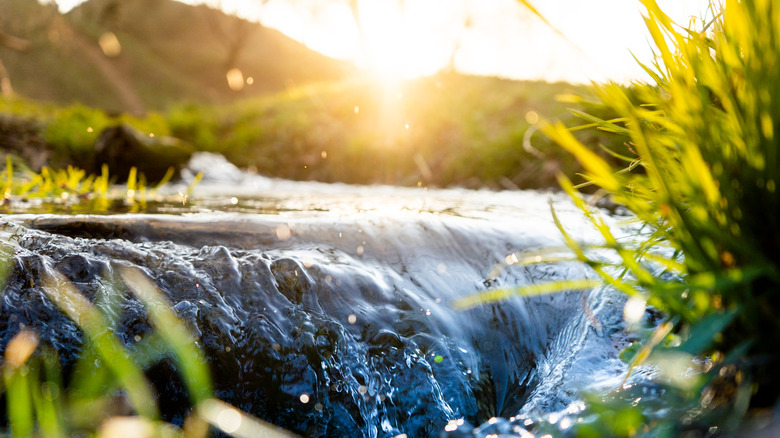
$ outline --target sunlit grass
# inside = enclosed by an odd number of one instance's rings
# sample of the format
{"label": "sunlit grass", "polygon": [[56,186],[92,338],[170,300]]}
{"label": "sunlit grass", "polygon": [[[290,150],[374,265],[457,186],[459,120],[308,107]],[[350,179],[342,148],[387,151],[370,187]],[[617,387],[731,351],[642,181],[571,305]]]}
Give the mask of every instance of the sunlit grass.
{"label": "sunlit grass", "polygon": [[[707,19],[690,28],[673,23],[654,0],[641,0],[646,10],[646,24],[655,45],[656,59],[644,66],[653,82],[634,84],[629,88],[610,83],[595,88],[610,117],[604,118],[578,113],[591,127],[622,137],[625,147],[612,150],[612,156],[624,159],[624,167],[617,167],[582,144],[562,123],[544,123],[541,129],[582,162],[586,183],[597,187],[612,200],[625,206],[647,226],[631,245],[621,241],[577,191],[567,177],[561,177],[561,184],[604,239],[604,248],[613,253],[619,264],[605,263],[557,223],[575,257],[591,266],[605,282],[664,312],[665,322],[645,333],[643,345],[625,356],[632,368],[649,361],[657,365],[665,382],[681,391],[681,410],[670,409],[669,416],[652,419],[639,410],[632,417],[633,431],[624,437],[653,427],[674,435],[684,428],[735,428],[749,408],[773,407],[780,392],[780,381],[775,372],[780,344],[779,324],[780,286],[780,207],[777,186],[779,171],[777,129],[780,124],[780,86],[775,75],[780,58],[780,0],[764,0],[749,2],[730,0],[711,6]],[[624,404],[608,408],[597,423],[581,428],[589,433],[615,433],[615,416],[634,409]],[[678,378],[703,357],[708,365],[684,380]],[[682,426],[680,412],[684,412],[688,426]]]}
{"label": "sunlit grass", "polygon": [[78,211],[100,213],[116,212],[119,202],[123,210],[138,212],[146,210],[148,201],[175,203],[186,203],[203,175],[199,173],[184,191],[174,196],[160,196],[161,189],[171,182],[175,171],[171,167],[161,180],[152,186],[147,183],[146,178],[133,167],[130,172],[124,185],[116,185],[110,176],[108,166],[103,165],[100,175],[90,175],[84,170],[69,166],[63,169],[42,168],[40,172],[35,172],[22,165],[15,164],[15,160],[9,153],[6,157],[5,167],[0,174],[0,194],[2,198],[0,205],[0,212],[5,213],[25,212],[38,204],[50,205],[55,210],[61,207],[68,207]]}

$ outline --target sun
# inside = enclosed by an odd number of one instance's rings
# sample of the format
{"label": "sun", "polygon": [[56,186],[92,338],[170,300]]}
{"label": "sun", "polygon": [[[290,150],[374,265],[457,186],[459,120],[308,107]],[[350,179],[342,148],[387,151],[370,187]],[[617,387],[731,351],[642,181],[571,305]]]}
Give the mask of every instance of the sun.
{"label": "sun", "polygon": [[400,2],[396,0],[365,0],[359,2],[358,27],[360,46],[355,60],[359,67],[385,80],[393,80],[417,77],[434,73],[446,66],[447,57],[441,55],[447,53],[448,47],[453,45],[451,41],[446,41],[436,29],[435,22],[432,18],[437,16],[430,9],[434,2],[422,0],[415,2]]}
{"label": "sun", "polygon": [[384,81],[394,81],[433,74],[447,66],[454,46],[451,30],[445,27],[452,25],[452,8],[443,8],[440,0],[416,0],[412,2],[395,0],[357,0],[356,7],[353,1],[323,2],[309,9],[297,8],[289,2],[271,1],[264,8],[261,21],[267,26],[284,29],[286,33],[313,49],[332,57],[352,61],[362,71]]}

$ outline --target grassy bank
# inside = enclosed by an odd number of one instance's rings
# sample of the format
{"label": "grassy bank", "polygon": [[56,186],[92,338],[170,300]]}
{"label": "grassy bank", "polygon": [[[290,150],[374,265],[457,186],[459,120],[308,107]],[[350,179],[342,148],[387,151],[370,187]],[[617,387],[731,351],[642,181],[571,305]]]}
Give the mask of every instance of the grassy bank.
{"label": "grassy bank", "polygon": [[[556,173],[574,174],[581,170],[579,164],[533,127],[541,115],[574,124],[569,109],[588,110],[587,105],[556,101],[556,95],[588,94],[588,87],[538,82],[511,81],[494,78],[444,74],[393,85],[355,80],[293,89],[267,97],[247,100],[221,106],[178,104],[164,112],[150,113],[143,117],[113,115],[83,106],[60,107],[21,99],[0,100],[0,114],[25,122],[30,135],[51,159],[49,164],[59,167],[74,165],[98,173],[101,165],[94,162],[94,144],[103,128],[117,124],[128,124],[148,135],[177,137],[199,150],[221,153],[234,163],[268,176],[292,179],[350,183],[508,188],[544,188],[556,186]],[[606,158],[598,146],[613,140],[599,132],[580,131],[578,139]],[[5,134],[8,138],[14,131],[10,126]]]}

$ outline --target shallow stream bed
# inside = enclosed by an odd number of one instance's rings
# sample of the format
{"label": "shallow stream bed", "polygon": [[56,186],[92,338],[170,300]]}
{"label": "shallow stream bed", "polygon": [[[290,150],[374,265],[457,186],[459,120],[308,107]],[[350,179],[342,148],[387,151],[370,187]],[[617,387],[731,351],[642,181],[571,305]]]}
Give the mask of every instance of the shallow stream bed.
{"label": "shallow stream bed", "polygon": [[[582,265],[570,263],[511,266],[491,275],[509,254],[564,245],[550,216],[550,201],[573,235],[595,238],[578,212],[561,194],[368,187],[278,181],[247,174],[218,163],[207,166],[205,178],[190,197],[179,202],[149,202],[145,214],[68,214],[67,208],[41,215],[38,205],[25,213],[1,216],[6,240],[13,243],[13,264],[0,306],[0,349],[4,349],[21,327],[33,328],[43,343],[57,350],[66,369],[79,355],[83,337],[77,325],[55,307],[42,290],[40,279],[57,270],[95,304],[106,302],[101,294],[116,293],[105,284],[120,268],[136,267],[154,282],[194,334],[210,365],[217,397],[257,417],[304,436],[343,437],[425,437],[451,433],[460,436],[485,436],[499,432],[521,436],[535,418],[580,410],[582,390],[619,386],[625,367],[616,356],[627,340],[622,323],[623,297],[607,289],[579,290],[536,297],[515,297],[463,310],[452,305],[459,299],[491,289],[592,276]],[[164,359],[146,367],[166,421],[182,424],[190,405],[170,361]],[[122,303],[104,308],[116,321],[116,335],[128,349],[152,332],[142,305],[128,293],[114,298]]]}

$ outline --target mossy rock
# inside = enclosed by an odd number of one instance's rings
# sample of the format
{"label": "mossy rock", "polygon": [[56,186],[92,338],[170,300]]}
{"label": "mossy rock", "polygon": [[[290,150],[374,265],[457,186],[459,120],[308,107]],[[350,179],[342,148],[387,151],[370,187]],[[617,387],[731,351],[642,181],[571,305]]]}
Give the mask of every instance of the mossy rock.
{"label": "mossy rock", "polygon": [[153,137],[127,125],[122,124],[104,129],[96,141],[95,146],[95,173],[99,172],[102,165],[107,164],[112,175],[118,176],[121,180],[126,178],[132,167],[136,167],[138,171],[144,175],[149,182],[155,182],[160,181],[171,167],[178,173],[189,160],[194,150],[190,145],[175,137]]}

